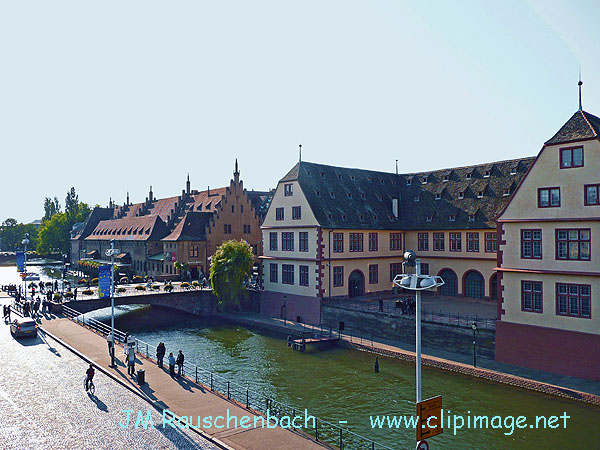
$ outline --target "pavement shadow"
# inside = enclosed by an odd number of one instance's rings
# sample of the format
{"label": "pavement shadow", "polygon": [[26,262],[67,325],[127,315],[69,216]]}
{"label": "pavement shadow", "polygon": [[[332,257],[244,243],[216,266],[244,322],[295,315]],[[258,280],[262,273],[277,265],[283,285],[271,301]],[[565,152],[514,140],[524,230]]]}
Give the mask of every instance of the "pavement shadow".
{"label": "pavement shadow", "polygon": [[43,342],[39,335],[34,336],[36,337],[24,337],[14,338],[14,340],[23,346],[30,346],[39,345],[43,343]]}
{"label": "pavement shadow", "polygon": [[108,408],[106,404],[100,400],[97,396],[92,394],[89,391],[87,394],[91,401],[95,403],[96,407],[100,410],[104,412],[108,412]]}
{"label": "pavement shadow", "polygon": [[41,332],[38,332],[38,335],[43,342],[47,345],[49,351],[56,355],[56,356],[61,357],[61,355],[59,351],[55,348],[51,346],[47,339],[46,340],[45,334],[43,331],[39,331]]}

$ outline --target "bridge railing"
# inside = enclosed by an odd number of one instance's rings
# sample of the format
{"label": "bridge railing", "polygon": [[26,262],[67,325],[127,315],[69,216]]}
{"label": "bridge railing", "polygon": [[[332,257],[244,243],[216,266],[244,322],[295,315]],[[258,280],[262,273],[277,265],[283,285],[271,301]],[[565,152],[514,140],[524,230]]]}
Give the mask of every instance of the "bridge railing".
{"label": "bridge railing", "polygon": [[[196,382],[204,385],[212,391],[219,393],[228,399],[233,400],[271,419],[271,424],[275,424],[275,418],[280,425],[283,418],[286,428],[293,428],[297,423],[302,425],[298,429],[314,437],[317,441],[325,443],[343,450],[394,450],[393,448],[380,443],[328,421],[312,415],[307,410],[288,405],[261,393],[250,389],[248,385],[243,385],[188,361],[184,361],[183,373]],[[71,308],[63,305],[63,314],[69,318],[94,330],[103,335],[107,335],[112,327]],[[136,338],[136,352],[149,357],[152,346],[148,343]],[[126,333],[119,330],[115,329],[115,340],[123,343]],[[265,427],[267,421],[265,417]]]}

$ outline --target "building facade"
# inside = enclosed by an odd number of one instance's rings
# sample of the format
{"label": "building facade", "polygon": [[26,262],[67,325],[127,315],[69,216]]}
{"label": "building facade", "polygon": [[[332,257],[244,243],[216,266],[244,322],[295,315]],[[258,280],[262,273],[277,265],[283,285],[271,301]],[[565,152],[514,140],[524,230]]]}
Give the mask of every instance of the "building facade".
{"label": "building facade", "polygon": [[496,343],[496,360],[508,363],[573,376],[600,380],[600,253],[599,241],[600,237],[600,119],[579,109],[542,148],[534,163],[505,210],[497,217],[499,246],[498,259],[499,292]]}
{"label": "building facade", "polygon": [[533,158],[515,160],[415,174],[394,174],[300,162],[279,182],[263,224],[263,267],[265,291],[261,300],[261,311],[266,314],[319,324],[321,299],[333,297],[353,297],[391,290],[393,277],[402,271],[403,252],[407,249],[415,250],[421,259],[424,272],[443,276],[447,283],[439,291],[440,295],[495,298],[496,228],[493,218],[505,205],[532,162]]}

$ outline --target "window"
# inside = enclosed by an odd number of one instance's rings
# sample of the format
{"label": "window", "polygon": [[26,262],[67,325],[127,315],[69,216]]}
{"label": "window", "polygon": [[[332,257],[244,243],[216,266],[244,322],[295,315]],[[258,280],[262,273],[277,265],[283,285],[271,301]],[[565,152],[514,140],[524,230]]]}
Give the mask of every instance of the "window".
{"label": "window", "polygon": [[251,226],[248,224],[244,224],[243,227],[243,233],[246,234],[250,234],[251,232]]}
{"label": "window", "polygon": [[543,312],[543,305],[542,282],[528,281],[521,280],[521,310],[525,311],[541,313]]}
{"label": "window", "polygon": [[224,224],[224,234],[231,234],[232,232],[232,225],[230,224]]}
{"label": "window", "polygon": [[343,276],[343,266],[335,266],[337,267],[333,267],[333,285],[334,287],[343,286],[344,277]]}
{"label": "window", "polygon": [[390,233],[390,250],[401,250],[402,248],[402,234],[400,233]]}
{"label": "window", "polygon": [[231,212],[234,213],[235,211],[235,205],[231,205]]}
{"label": "window", "polygon": [[396,275],[401,274],[402,272],[402,263],[391,263],[390,266],[390,282],[392,282]]}
{"label": "window", "polygon": [[330,191],[330,196],[331,198],[335,198],[335,193],[332,191]]}
{"label": "window", "polygon": [[407,186],[411,186],[412,182],[412,178],[411,180],[410,178],[406,180],[406,184]]}
{"label": "window", "polygon": [[474,222],[475,220],[475,215],[471,214],[468,217],[469,222]]}
{"label": "window", "polygon": [[442,196],[442,194],[440,193],[436,193],[435,196],[435,200],[441,200]]}
{"label": "window", "polygon": [[285,184],[284,187],[284,196],[293,196],[293,184]]}
{"label": "window", "polygon": [[292,220],[300,220],[301,218],[301,206],[293,206],[292,209]]}
{"label": "window", "polygon": [[517,173],[517,169],[518,168],[514,167],[510,169],[510,175],[516,175]]}
{"label": "window", "polygon": [[279,282],[278,281],[278,264],[272,263],[270,265],[270,282],[275,283]]}
{"label": "window", "polygon": [[444,233],[442,232],[436,232],[438,233],[433,233],[433,250],[436,251],[444,251]]}
{"label": "window", "polygon": [[455,222],[456,218],[456,215],[450,215],[449,218],[449,222]]}
{"label": "window", "polygon": [[308,252],[308,232],[299,232],[299,251],[302,252]]}
{"label": "window", "polygon": [[496,237],[497,237],[496,233],[492,232],[486,232],[485,235],[485,252],[492,253],[498,252],[497,251],[497,242]]}
{"label": "window", "polygon": [[282,284],[294,285],[294,265],[288,264],[282,264]]}
{"label": "window", "polygon": [[451,232],[449,233],[450,245],[450,251],[453,252],[458,252],[462,251],[461,248],[461,233],[459,232]]}
{"label": "window", "polygon": [[482,190],[483,191],[479,191],[477,195],[477,199],[478,198],[480,199],[484,197],[484,191]]}
{"label": "window", "polygon": [[320,198],[321,196],[321,194],[319,190],[315,190],[315,195]]}
{"label": "window", "polygon": [[568,284],[564,283],[556,283],[556,313],[560,315],[576,317],[591,318],[591,286],[589,285]]}
{"label": "window", "polygon": [[591,233],[590,229],[556,229],[556,258],[564,260],[590,260],[590,249]]}
{"label": "window", "polygon": [[552,188],[538,188],[538,208],[553,207],[560,207],[560,187],[554,187]]}
{"label": "window", "polygon": [[299,285],[302,286],[309,286],[309,267],[305,265],[300,265],[299,268]]}
{"label": "window", "polygon": [[465,193],[466,192],[463,191],[459,192],[458,197],[458,199],[464,199],[465,195]]}
{"label": "window", "polygon": [[506,188],[508,189],[504,189],[503,192],[503,196],[510,196],[510,188]]}
{"label": "window", "polygon": [[284,220],[284,209],[283,207],[280,207],[276,208],[276,220]]}
{"label": "window", "polygon": [[373,264],[369,265],[369,284],[377,284],[378,282],[378,264]]}
{"label": "window", "polygon": [[421,196],[417,195],[415,196],[414,197],[414,202],[418,202],[420,201],[420,197]]}
{"label": "window", "polygon": [[586,206],[593,205],[600,205],[600,196],[599,198],[600,190],[600,184],[593,185],[584,185],[584,203]]}
{"label": "window", "polygon": [[429,263],[421,263],[421,274],[424,275],[429,275]]}
{"label": "window", "polygon": [[427,251],[429,250],[428,245],[428,233],[418,233],[418,251]]}
{"label": "window", "polygon": [[294,249],[294,233],[292,232],[282,232],[282,251],[293,251]]}
{"label": "window", "polygon": [[369,251],[377,251],[378,249],[378,233],[369,233]]}
{"label": "window", "polygon": [[336,253],[341,253],[344,251],[343,248],[343,233],[333,233],[333,252]]}
{"label": "window", "polygon": [[352,193],[347,193],[347,197],[348,199],[352,199],[353,197]]}
{"label": "window", "polygon": [[426,218],[426,222],[432,222],[433,218],[433,216],[431,215],[427,215]]}
{"label": "window", "polygon": [[484,173],[484,178],[489,178],[491,174],[491,171],[490,170],[486,170]]}
{"label": "window", "polygon": [[278,239],[277,234],[276,232],[270,232],[269,235],[269,243],[270,243],[269,247],[270,251],[277,251],[278,247],[277,244]]}
{"label": "window", "polygon": [[243,205],[240,205],[240,212],[243,213],[244,211],[244,209]]}
{"label": "window", "polygon": [[521,258],[526,259],[542,259],[542,230],[521,230]]}
{"label": "window", "polygon": [[471,179],[472,177],[472,173],[467,173],[466,175],[466,179]]}
{"label": "window", "polygon": [[350,252],[362,252],[363,250],[363,233],[350,233],[349,240],[349,248]]}
{"label": "window", "polygon": [[199,246],[195,245],[189,247],[189,257],[191,258],[195,258],[199,257]]}
{"label": "window", "polygon": [[467,232],[467,252],[479,252],[479,233],[475,232]]}
{"label": "window", "polygon": [[444,175],[443,180],[443,182],[448,182],[449,180],[449,175]]}
{"label": "window", "polygon": [[583,147],[575,147],[573,148],[564,148],[560,150],[560,169],[568,168],[583,167],[584,165]]}
{"label": "window", "polygon": [[422,178],[422,184],[427,184],[428,180],[428,177],[426,176]]}

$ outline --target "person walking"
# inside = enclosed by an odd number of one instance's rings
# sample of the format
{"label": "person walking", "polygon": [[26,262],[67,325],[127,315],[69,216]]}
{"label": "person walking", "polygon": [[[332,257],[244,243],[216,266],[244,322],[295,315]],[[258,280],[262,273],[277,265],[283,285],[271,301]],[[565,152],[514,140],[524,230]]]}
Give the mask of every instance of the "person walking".
{"label": "person walking", "polygon": [[169,357],[169,370],[171,378],[174,378],[175,374],[175,362],[176,362],[172,352],[170,352]]}
{"label": "person walking", "polygon": [[10,323],[11,307],[11,305],[7,305],[7,314],[8,322]]}
{"label": "person walking", "polygon": [[184,356],[181,349],[179,351],[176,363],[178,366],[178,372],[177,376],[178,378],[181,377],[183,370],[184,360]]}
{"label": "person walking", "polygon": [[112,356],[114,353],[114,341],[112,332],[109,332],[107,336],[107,340],[108,350],[109,356],[113,357]]}
{"label": "person walking", "polygon": [[128,374],[132,376],[136,375],[135,374],[135,349],[131,348],[128,353]]}
{"label": "person walking", "polygon": [[163,361],[166,351],[166,350],[165,346],[163,342],[160,342],[158,346],[156,351],[157,359],[158,366],[161,368],[163,367]]}
{"label": "person walking", "polygon": [[76,287],[73,292],[74,292],[74,300],[77,300],[77,294],[78,292],[77,287]]}

